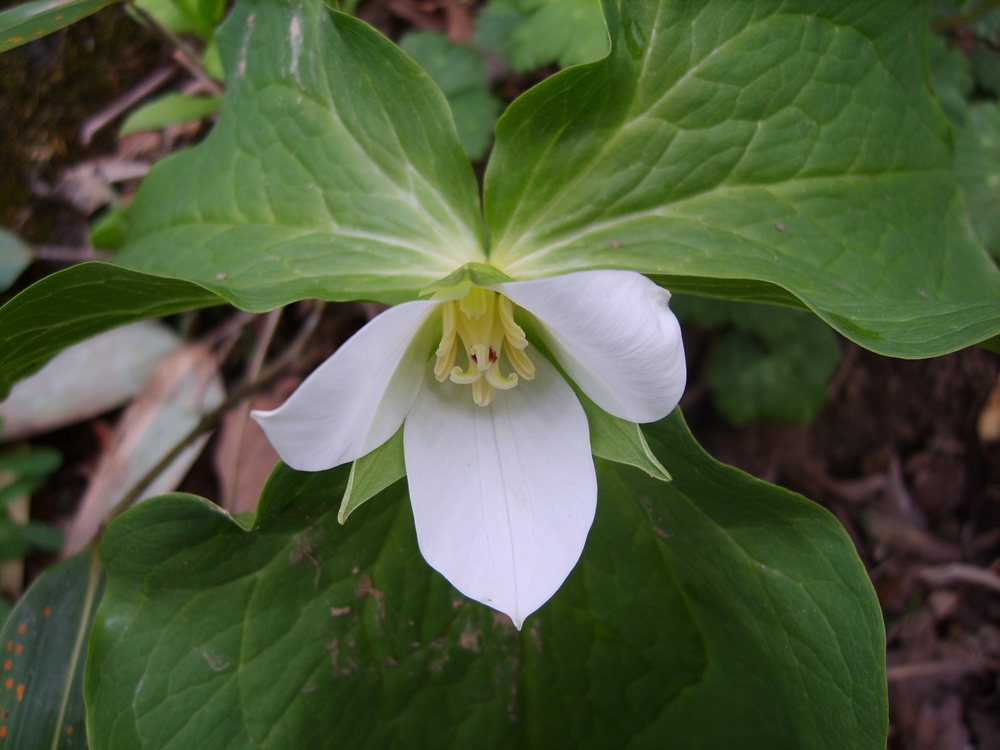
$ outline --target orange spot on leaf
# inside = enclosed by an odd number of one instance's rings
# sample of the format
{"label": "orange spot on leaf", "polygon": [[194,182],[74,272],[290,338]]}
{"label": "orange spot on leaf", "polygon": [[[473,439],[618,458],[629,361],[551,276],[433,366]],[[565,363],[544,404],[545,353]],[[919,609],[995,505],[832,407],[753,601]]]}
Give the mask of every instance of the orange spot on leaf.
{"label": "orange spot on leaf", "polygon": [[12,668],[13,664],[12,660],[8,659],[4,662],[4,670],[9,670]]}
{"label": "orange spot on leaf", "polygon": [[47,617],[51,615],[51,607],[46,607],[43,611],[43,617]]}
{"label": "orange spot on leaf", "polygon": [[8,730],[9,729],[5,726],[1,726],[3,727],[0,727],[0,738],[6,737]]}
{"label": "orange spot on leaf", "polygon": [[9,689],[13,687],[14,682],[12,678],[7,678],[4,684],[7,689]]}
{"label": "orange spot on leaf", "polygon": [[21,644],[17,644],[15,648],[15,653],[20,655],[23,651],[23,647]]}
{"label": "orange spot on leaf", "polygon": [[27,623],[21,623],[18,627],[18,634],[22,634],[26,633],[27,629]]}
{"label": "orange spot on leaf", "polygon": [[67,736],[72,736],[74,731],[73,727],[74,726],[70,725],[66,727],[65,732]]}
{"label": "orange spot on leaf", "polygon": [[14,649],[14,643],[12,640],[7,642],[6,648],[9,652],[10,651]]}
{"label": "orange spot on leaf", "polygon": [[16,692],[16,697],[19,702],[23,700],[25,689],[25,684],[21,683],[17,685]]}

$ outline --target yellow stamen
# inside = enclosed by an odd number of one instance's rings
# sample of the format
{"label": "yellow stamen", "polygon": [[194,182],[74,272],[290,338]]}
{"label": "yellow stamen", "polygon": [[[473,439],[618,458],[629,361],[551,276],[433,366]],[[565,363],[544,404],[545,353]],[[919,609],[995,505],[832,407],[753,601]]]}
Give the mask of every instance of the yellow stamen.
{"label": "yellow stamen", "polygon": [[[473,402],[484,407],[491,403],[495,389],[508,390],[516,386],[520,378],[531,380],[534,376],[534,367],[525,351],[528,343],[523,330],[514,320],[514,306],[509,299],[492,290],[472,288],[464,298],[442,303],[442,338],[436,351],[435,376],[440,383],[448,379],[459,384],[472,385]],[[500,358],[506,344],[507,357],[514,371],[506,375],[500,372]],[[466,370],[456,364],[459,341],[468,359]]]}

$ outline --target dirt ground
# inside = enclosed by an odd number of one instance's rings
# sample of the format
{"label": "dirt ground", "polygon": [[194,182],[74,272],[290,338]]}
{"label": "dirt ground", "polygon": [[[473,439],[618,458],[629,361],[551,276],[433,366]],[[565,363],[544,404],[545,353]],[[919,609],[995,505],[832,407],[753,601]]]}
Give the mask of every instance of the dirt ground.
{"label": "dirt ground", "polygon": [[692,365],[693,385],[682,404],[693,431],[711,455],[767,480],[799,492],[824,505],[843,523],[867,568],[882,605],[886,628],[890,705],[890,750],[998,750],[1000,744],[1000,442],[981,440],[976,427],[984,410],[995,419],[1000,403],[1000,356],[976,347],[932,360],[908,361],[884,358],[845,342],[846,355],[829,388],[829,399],[816,419],[807,427],[762,424],[735,431],[713,412],[696,360]]}
{"label": "dirt ground", "polygon": [[[1000,440],[988,440],[988,419],[1000,420],[1000,355],[975,348],[924,362],[884,359],[844,341],[845,358],[830,385],[828,402],[809,426],[761,424],[737,431],[715,413],[703,373],[702,343],[711,332],[685,330],[689,354],[690,385],[682,406],[695,434],[712,455],[764,479],[798,491],[824,505],[844,524],[867,567],[882,605],[887,629],[892,750],[1000,750]],[[108,105],[143,82],[157,68],[172,65],[169,44],[137,28],[114,7],[63,32],[0,57],[0,97],[6,113],[0,121],[0,223],[36,244],[79,249],[85,247],[88,211],[57,188],[69,167],[97,157],[123,153],[112,128],[98,129],[88,145],[81,144],[80,132]],[[67,519],[114,416],[60,431],[51,439],[64,454],[65,463],[56,478],[59,488],[44,493],[35,513],[49,520]],[[363,4],[363,16],[390,33],[412,26],[447,26],[460,35],[468,21],[466,4],[399,1]],[[201,134],[191,128],[154,141],[130,140],[128,154],[153,158]],[[361,307],[329,306],[322,324],[332,336],[343,337],[365,314]],[[212,495],[218,483],[210,460],[197,465],[187,488]],[[87,254],[58,254],[28,271],[20,286]],[[500,81],[499,89],[517,89],[524,81]]]}

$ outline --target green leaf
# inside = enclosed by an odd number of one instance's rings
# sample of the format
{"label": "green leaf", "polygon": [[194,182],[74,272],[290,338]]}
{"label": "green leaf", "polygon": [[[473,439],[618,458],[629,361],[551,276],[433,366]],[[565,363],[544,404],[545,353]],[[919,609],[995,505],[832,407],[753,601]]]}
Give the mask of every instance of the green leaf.
{"label": "green leaf", "polygon": [[459,139],[467,156],[475,162],[482,158],[490,141],[502,103],[487,87],[487,71],[479,53],[472,48],[451,44],[444,34],[437,32],[417,32],[405,35],[399,42],[401,48],[428,73],[448,100]]}
{"label": "green leaf", "polygon": [[414,298],[421,288],[468,262],[483,261],[481,220],[474,175],[458,141],[445,98],[427,76],[393,44],[360,21],[325,9],[318,0],[248,0],[238,3],[217,34],[226,68],[227,92],[219,122],[203,144],[159,163],[146,178],[133,204],[133,231],[117,261],[136,270],[195,281],[240,307],[260,312],[307,297],[339,300],[363,298],[392,303]]}
{"label": "green leaf", "polygon": [[0,506],[4,506],[16,498],[33,493],[60,465],[62,461],[61,455],[57,450],[46,448],[34,448],[30,450],[9,450],[0,455]]}
{"label": "green leaf", "polygon": [[482,47],[493,51],[507,59],[516,72],[527,72],[555,63],[563,68],[595,60],[606,55],[608,50],[607,34],[598,0],[491,0],[477,20],[477,43]]}
{"label": "green leaf", "polygon": [[207,40],[211,40],[216,26],[222,18],[226,5],[225,0],[139,0],[138,4],[159,23],[176,34],[196,34]]}
{"label": "green leaf", "polygon": [[279,468],[265,490],[257,529],[249,534],[216,507],[197,498],[175,495],[147,501],[110,524],[102,548],[109,584],[93,632],[85,685],[94,750],[122,747],[386,747],[583,748],[632,747],[869,750],[884,748],[887,730],[883,630],[877,600],[848,537],[828,513],[802,498],[716,463],[700,450],[677,415],[647,429],[653,450],[670,468],[675,481],[667,485],[629,467],[600,462],[598,514],[580,563],[557,595],[517,632],[506,618],[460,596],[420,559],[403,482],[394,485],[339,526],[335,508],[348,474],[346,467],[311,475]]}
{"label": "green leaf", "polygon": [[121,126],[120,134],[124,135],[144,130],[156,130],[170,125],[202,120],[218,111],[221,104],[221,98],[212,96],[189,96],[175,93],[166,95],[151,101],[134,111]]}
{"label": "green leaf", "polygon": [[981,341],[1000,332],[1000,273],[969,233],[953,175],[948,122],[929,95],[925,81],[927,22],[925,5],[873,5],[867,0],[823,4],[807,0],[757,3],[683,3],[626,1],[604,4],[614,50],[606,60],[561,72],[520,97],[501,118],[485,184],[485,210],[492,243],[490,261],[512,277],[529,278],[591,268],[616,267],[689,280],[689,288],[723,279],[767,283],[788,291],[850,339],[881,353],[909,357],[933,356]]}
{"label": "green leaf", "polygon": [[29,246],[16,235],[7,231],[0,229],[0,292],[4,291],[11,287],[21,273],[32,262],[32,255]]}
{"label": "green leaf", "polygon": [[973,227],[977,235],[994,257],[1000,258],[1000,109],[996,103],[980,103],[969,107],[966,124],[955,129],[955,172],[963,191]]}
{"label": "green leaf", "polygon": [[83,690],[83,672],[88,635],[103,585],[99,562],[95,551],[87,550],[48,569],[38,577],[7,619],[0,637],[4,650],[5,667],[0,691],[3,709],[0,720],[5,746],[26,750],[64,750],[87,747]]}
{"label": "green leaf", "polygon": [[57,552],[62,548],[65,537],[61,530],[53,526],[37,521],[29,521],[25,523],[18,523],[5,518],[0,518],[0,559],[16,559],[24,557],[34,550],[40,550],[48,552]]}
{"label": "green leaf", "polygon": [[22,3],[0,13],[0,53],[32,41],[78,21],[118,1],[119,0],[36,0],[32,2]]}
{"label": "green leaf", "polygon": [[164,316],[188,310],[220,304],[222,299],[192,283],[148,275],[102,263],[87,263],[74,266],[46,277],[19,294],[0,309],[0,399],[4,398],[13,383],[41,367],[48,359],[69,345],[111,328],[137,320]]}
{"label": "green leaf", "polygon": [[89,235],[91,243],[94,247],[115,250],[121,248],[126,240],[130,220],[127,208],[118,200],[114,200],[108,208],[97,218],[92,223]]}

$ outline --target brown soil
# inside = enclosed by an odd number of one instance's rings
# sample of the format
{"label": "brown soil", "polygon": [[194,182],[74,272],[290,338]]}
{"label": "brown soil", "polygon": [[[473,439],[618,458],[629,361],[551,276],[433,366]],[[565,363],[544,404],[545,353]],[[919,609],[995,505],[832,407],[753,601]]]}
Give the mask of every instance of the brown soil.
{"label": "brown soil", "polygon": [[[986,442],[977,435],[977,421],[1000,383],[1000,355],[975,348],[925,362],[884,359],[845,343],[845,360],[830,386],[829,402],[811,425],[801,427],[764,424],[736,431],[714,413],[701,372],[699,333],[689,333],[691,384],[682,406],[694,432],[713,456],[765,479],[801,492],[827,507],[843,523],[870,572],[884,611],[888,643],[892,750],[1000,749],[1000,442]],[[39,243],[83,244],[88,218],[31,186],[56,181],[61,167],[118,148],[110,129],[85,149],[77,142],[81,123],[170,57],[162,42],[135,28],[117,6],[52,37],[0,57],[0,96],[6,115],[0,119],[0,162],[8,166],[0,177],[0,223]],[[47,518],[67,518],[111,421],[106,418],[60,432],[54,439],[67,460],[57,485],[36,508]],[[445,29],[460,38],[467,33],[467,5],[397,0],[364,4],[363,16],[390,33],[414,26]],[[211,494],[218,488],[209,462],[198,464],[189,489]],[[324,324],[340,332],[353,324],[343,316],[357,316],[357,307],[330,308]],[[35,268],[25,278],[32,280],[51,268]]]}
{"label": "brown soil", "polygon": [[796,490],[824,505],[844,524],[870,574],[884,611],[890,686],[891,750],[1000,749],[1000,574],[1000,442],[984,442],[976,432],[980,414],[1000,396],[1000,355],[977,348],[922,362],[887,359],[847,344],[845,360],[831,384],[829,401],[815,420],[805,427],[764,424],[736,431],[714,414],[696,375],[684,410],[698,439],[714,457],[774,483]]}

